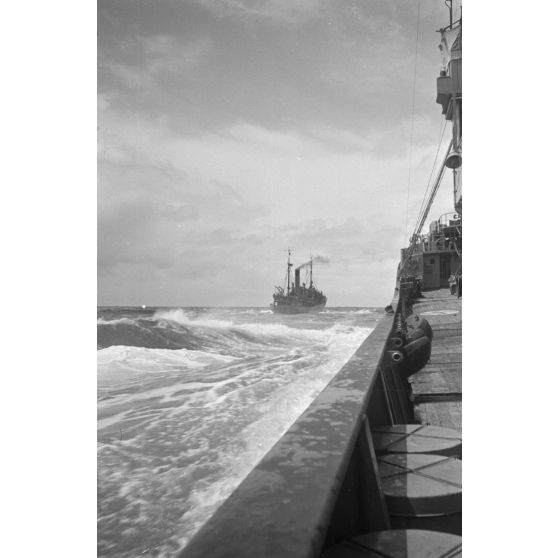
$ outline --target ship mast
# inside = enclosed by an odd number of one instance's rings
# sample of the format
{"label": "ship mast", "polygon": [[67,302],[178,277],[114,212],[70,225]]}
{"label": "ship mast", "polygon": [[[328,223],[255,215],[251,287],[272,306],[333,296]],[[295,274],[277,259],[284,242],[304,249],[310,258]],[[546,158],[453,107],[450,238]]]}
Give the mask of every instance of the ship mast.
{"label": "ship mast", "polygon": [[450,28],[452,27],[453,23],[453,0],[444,0],[445,5],[447,6],[449,10]]}
{"label": "ship mast", "polygon": [[288,253],[287,274],[287,296],[290,292],[291,288],[291,281],[290,270],[293,264],[291,263],[290,258],[291,254],[291,250],[292,249],[288,248]]}
{"label": "ship mast", "polygon": [[312,275],[313,265],[313,258],[311,254],[310,259],[310,287],[312,287],[313,283]]}

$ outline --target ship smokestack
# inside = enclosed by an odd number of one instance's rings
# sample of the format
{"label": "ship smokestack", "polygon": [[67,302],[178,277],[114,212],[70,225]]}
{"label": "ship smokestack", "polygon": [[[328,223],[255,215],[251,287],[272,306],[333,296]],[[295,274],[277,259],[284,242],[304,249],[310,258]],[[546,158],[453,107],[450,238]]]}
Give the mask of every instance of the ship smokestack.
{"label": "ship smokestack", "polygon": [[295,271],[295,290],[299,291],[298,290],[300,286],[300,268],[296,268]]}

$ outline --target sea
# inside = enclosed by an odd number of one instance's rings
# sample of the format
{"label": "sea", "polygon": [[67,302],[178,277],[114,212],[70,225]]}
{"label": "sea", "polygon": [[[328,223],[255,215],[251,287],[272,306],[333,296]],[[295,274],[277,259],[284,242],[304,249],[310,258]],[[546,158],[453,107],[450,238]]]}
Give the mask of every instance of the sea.
{"label": "sea", "polygon": [[303,412],[372,331],[384,311],[379,308],[330,308],[315,314],[287,315],[275,314],[266,308],[155,308],[99,307],[97,320],[98,346],[98,557],[174,557]]}

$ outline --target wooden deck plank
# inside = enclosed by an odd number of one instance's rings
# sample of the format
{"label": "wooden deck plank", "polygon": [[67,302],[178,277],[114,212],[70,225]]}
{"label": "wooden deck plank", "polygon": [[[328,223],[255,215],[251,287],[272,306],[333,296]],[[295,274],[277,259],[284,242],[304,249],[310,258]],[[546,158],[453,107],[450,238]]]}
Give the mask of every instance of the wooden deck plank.
{"label": "wooden deck plank", "polygon": [[461,433],[462,427],[462,405],[460,401],[458,402],[442,402],[436,403],[434,402],[417,405],[415,409],[417,417],[422,424],[440,425],[456,429]]}
{"label": "wooden deck plank", "polygon": [[461,393],[461,370],[442,371],[438,371],[422,374],[412,382],[413,393],[418,394],[435,393],[450,392],[454,393],[456,392]]}
{"label": "wooden deck plank", "polygon": [[431,358],[428,364],[420,371],[409,379],[412,390],[412,398],[415,402],[415,415],[420,423],[453,428],[462,431],[462,406],[461,402],[462,384],[462,323],[461,300],[449,294],[449,289],[425,292],[423,298],[414,303],[412,311],[426,318],[432,327],[433,335]]}

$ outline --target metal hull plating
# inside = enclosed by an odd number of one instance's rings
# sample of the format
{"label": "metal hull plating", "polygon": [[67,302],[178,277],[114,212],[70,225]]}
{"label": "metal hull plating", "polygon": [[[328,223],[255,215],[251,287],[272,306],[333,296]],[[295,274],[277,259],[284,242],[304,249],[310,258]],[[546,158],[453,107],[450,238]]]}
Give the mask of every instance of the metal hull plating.
{"label": "metal hull plating", "polygon": [[274,313],[289,314],[298,314],[315,312],[319,312],[324,310],[326,303],[318,305],[311,306],[307,306],[296,304],[286,304],[278,305],[270,304],[270,308]]}

